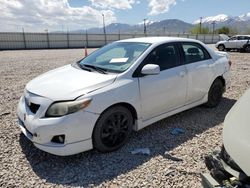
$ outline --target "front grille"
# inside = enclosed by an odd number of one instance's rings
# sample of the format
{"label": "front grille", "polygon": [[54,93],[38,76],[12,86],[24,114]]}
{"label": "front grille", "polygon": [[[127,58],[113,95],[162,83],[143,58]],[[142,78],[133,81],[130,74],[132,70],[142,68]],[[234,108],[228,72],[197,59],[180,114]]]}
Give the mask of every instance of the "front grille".
{"label": "front grille", "polygon": [[40,106],[40,105],[30,102],[28,102],[27,98],[25,98],[25,102],[26,104],[29,108],[32,113],[36,114],[36,113],[38,110]]}

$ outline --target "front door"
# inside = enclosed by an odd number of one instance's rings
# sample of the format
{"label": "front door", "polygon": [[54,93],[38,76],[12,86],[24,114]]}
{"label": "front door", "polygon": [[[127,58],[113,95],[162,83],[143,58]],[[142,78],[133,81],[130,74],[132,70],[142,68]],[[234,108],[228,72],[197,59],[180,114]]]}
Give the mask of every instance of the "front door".
{"label": "front door", "polygon": [[238,43],[237,37],[233,37],[231,38],[225,43],[225,47],[231,49],[235,49],[237,46],[237,41]]}
{"label": "front door", "polygon": [[139,77],[139,81],[141,98],[142,114],[144,122],[145,121],[157,116],[160,115],[184,105],[186,99],[187,83],[187,76],[186,67],[180,63],[180,57],[178,49],[175,44],[165,44],[159,46],[152,51],[143,62],[144,65],[149,64],[156,64],[160,66],[160,73],[157,75],[148,75]]}

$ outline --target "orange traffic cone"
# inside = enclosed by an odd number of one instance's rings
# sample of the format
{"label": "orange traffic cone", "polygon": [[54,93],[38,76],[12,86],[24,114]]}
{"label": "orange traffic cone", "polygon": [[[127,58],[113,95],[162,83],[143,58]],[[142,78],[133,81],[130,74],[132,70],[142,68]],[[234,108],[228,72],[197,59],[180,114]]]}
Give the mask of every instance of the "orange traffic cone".
{"label": "orange traffic cone", "polygon": [[84,54],[85,52],[85,57],[89,55],[88,54],[86,45],[85,44]]}

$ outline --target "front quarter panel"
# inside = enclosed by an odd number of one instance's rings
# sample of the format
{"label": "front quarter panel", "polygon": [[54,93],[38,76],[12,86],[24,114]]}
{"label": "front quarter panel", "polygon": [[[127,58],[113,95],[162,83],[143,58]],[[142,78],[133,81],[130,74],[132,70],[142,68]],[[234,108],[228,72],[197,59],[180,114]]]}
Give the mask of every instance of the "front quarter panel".
{"label": "front quarter panel", "polygon": [[104,88],[95,91],[90,93],[82,97],[88,97],[92,98],[90,105],[84,110],[94,113],[100,114],[105,110],[111,106],[118,103],[127,103],[131,105],[136,109],[138,117],[139,119],[140,105],[140,97],[139,92],[138,79],[136,78],[124,79],[126,78],[118,78],[114,83]]}

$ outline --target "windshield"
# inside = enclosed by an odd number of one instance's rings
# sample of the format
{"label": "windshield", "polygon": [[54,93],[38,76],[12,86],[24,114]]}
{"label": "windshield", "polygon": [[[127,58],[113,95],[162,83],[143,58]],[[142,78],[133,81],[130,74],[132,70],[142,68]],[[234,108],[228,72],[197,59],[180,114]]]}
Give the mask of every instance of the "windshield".
{"label": "windshield", "polygon": [[230,38],[228,36],[224,34],[221,34],[219,35],[221,39],[222,38],[224,40],[228,40]]}
{"label": "windshield", "polygon": [[100,68],[109,72],[122,72],[129,68],[138,58],[138,57],[151,45],[147,43],[131,42],[115,42],[105,46],[94,52],[79,62],[80,66],[82,67],[90,65],[95,67]]}

